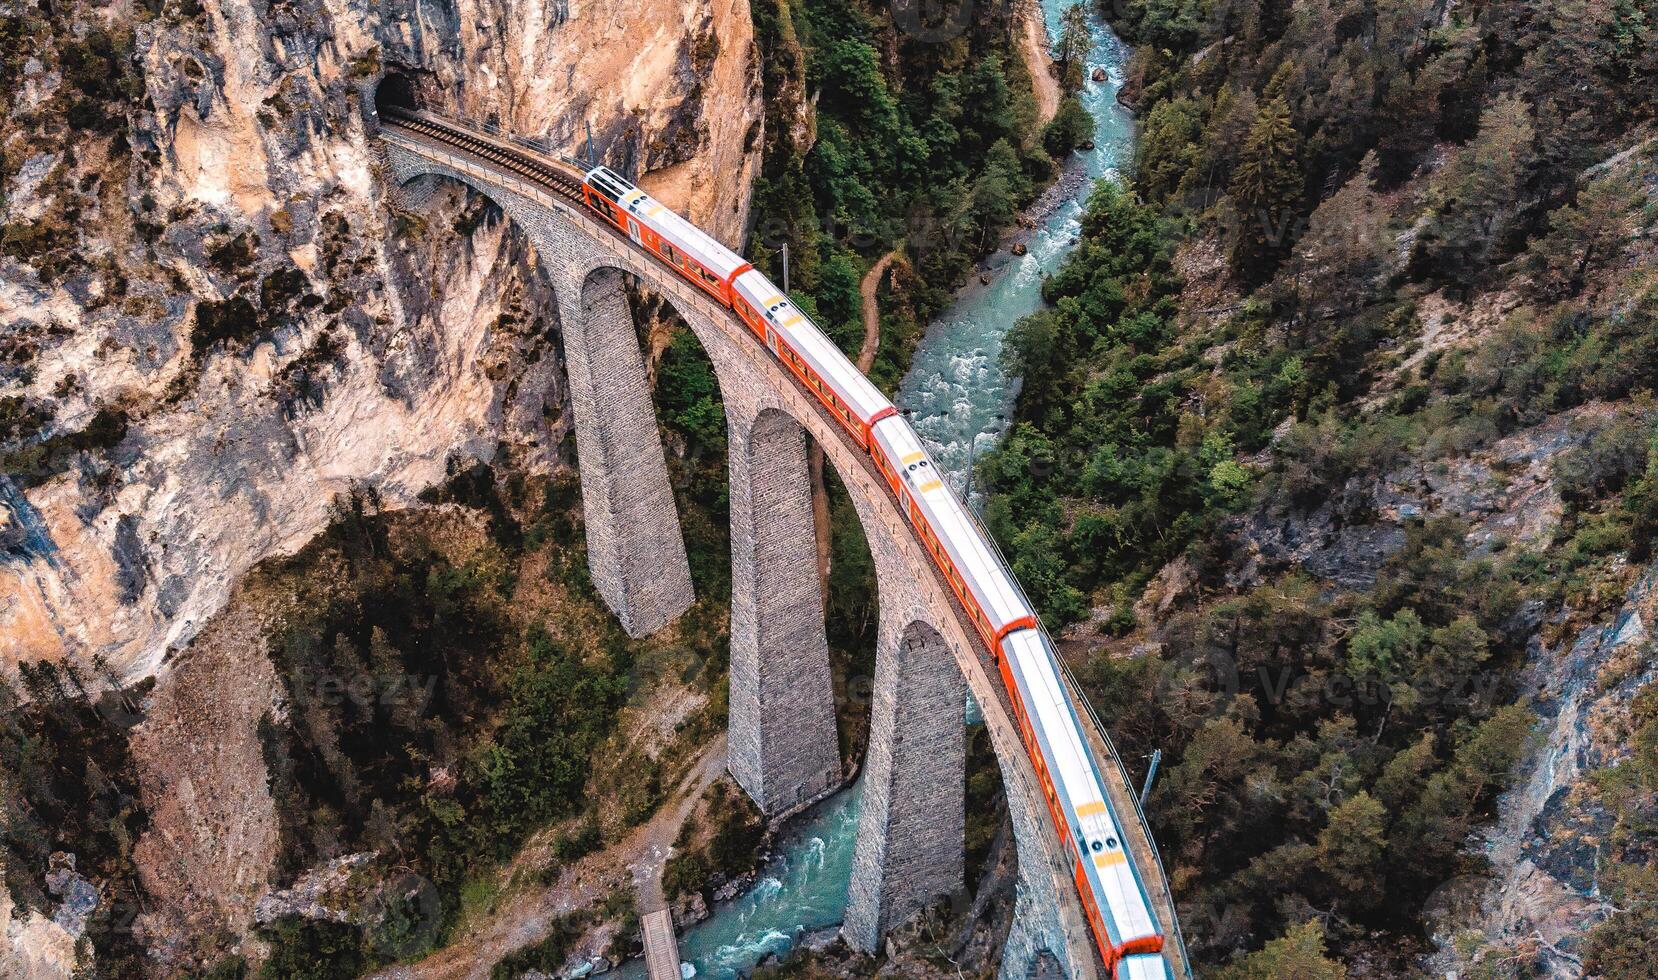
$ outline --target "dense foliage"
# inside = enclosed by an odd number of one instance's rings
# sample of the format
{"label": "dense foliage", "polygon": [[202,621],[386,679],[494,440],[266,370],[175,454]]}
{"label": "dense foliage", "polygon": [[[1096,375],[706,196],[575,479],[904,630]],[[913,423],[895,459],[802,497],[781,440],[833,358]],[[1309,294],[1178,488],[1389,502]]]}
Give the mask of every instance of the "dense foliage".
{"label": "dense foliage", "polygon": [[1518,610],[1523,590],[1506,564],[1462,558],[1460,525],[1436,522],[1412,531],[1405,548],[1388,560],[1373,590],[1330,594],[1303,575],[1292,575],[1170,620],[1160,655],[1129,661],[1099,656],[1086,666],[1083,679],[1128,746],[1164,746],[1177,758],[1147,803],[1183,888],[1182,905],[1199,953],[1209,956],[1252,945],[1316,914],[1350,949],[1375,931],[1412,931],[1414,911],[1441,880],[1478,867],[1460,848],[1527,745],[1531,713],[1509,702],[1527,627]]}
{"label": "dense foliage", "polygon": [[[871,257],[899,246],[913,272],[905,299],[882,325],[882,355],[871,375],[888,388],[901,377],[908,346],[974,260],[994,249],[1019,207],[1055,169],[1050,152],[1068,152],[1078,141],[1080,104],[1073,104],[1046,136],[1039,131],[1027,73],[1013,46],[1010,4],[973,5],[962,32],[945,40],[915,35],[884,0],[760,0],[753,8],[765,60],[770,139],[764,176],[756,184],[754,207],[759,218],[749,253],[757,265],[782,282],[782,249],[788,247],[791,288],[829,335],[854,354],[862,338],[859,280]],[[815,111],[803,103],[808,91],[815,97]],[[815,142],[799,138],[815,125]]]}
{"label": "dense foliage", "polygon": [[[447,920],[458,907],[462,887],[482,870],[478,860],[508,858],[529,832],[580,811],[593,753],[612,728],[626,694],[635,647],[616,628],[584,648],[514,619],[505,608],[513,586],[513,556],[527,536],[579,550],[578,530],[561,516],[572,500],[549,494],[543,519],[526,532],[501,509],[492,546],[460,565],[414,534],[395,541],[371,494],[357,494],[342,502],[324,539],[290,561],[284,577],[305,591],[306,601],[271,644],[292,707],[286,723],[269,718],[261,727],[282,829],[284,866],[290,874],[359,848],[395,854],[436,886]],[[447,487],[451,500],[494,491],[490,474],[463,470]],[[373,936],[364,936],[363,956],[375,959]],[[309,941],[323,939],[301,929],[288,938]],[[345,573],[339,577],[308,574],[325,568]],[[452,774],[448,780],[428,778],[433,770]]]}
{"label": "dense foliage", "polygon": [[1226,426],[1206,432],[1185,416],[1182,383],[1205,373],[1184,351],[1170,347],[1169,321],[1179,283],[1170,270],[1171,243],[1157,214],[1112,182],[1100,183],[1083,218],[1083,240],[1061,271],[1046,282],[1043,294],[1054,306],[1021,321],[1008,336],[1009,370],[1031,380],[1018,401],[1017,424],[1002,447],[981,462],[981,475],[999,491],[986,510],[989,526],[1007,545],[1014,569],[1051,624],[1065,625],[1087,612],[1089,592],[1173,557],[1216,515],[1239,503],[1248,490],[1250,476],[1232,458],[1237,436]]}
{"label": "dense foliage", "polygon": [[[1428,945],[1419,912],[1446,879],[1481,869],[1463,846],[1528,748],[1532,714],[1516,697],[1527,644],[1615,606],[1658,529],[1658,432],[1649,395],[1658,384],[1658,284],[1644,240],[1658,218],[1654,145],[1640,137],[1657,109],[1649,83],[1658,59],[1651,3],[1405,3],[1131,0],[1106,12],[1137,47],[1127,92],[1143,122],[1133,180],[1095,189],[1077,251],[1044,290],[1051,306],[1015,327],[1007,356],[1025,382],[1009,440],[981,461],[989,523],[1051,624],[1083,623],[1082,637],[1134,634],[1134,653],[1097,639],[1078,671],[1132,759],[1162,748],[1166,766],[1148,803],[1196,955],[1228,977],[1344,976],[1343,963],[1404,972]],[[1565,504],[1552,540],[1482,549],[1462,519],[1378,515],[1371,488],[1430,486],[1427,472],[1570,412],[1549,476]],[[1651,876],[1619,880],[1629,905],[1587,944],[1587,956],[1618,977],[1650,942]],[[1351,531],[1339,576],[1269,552],[1273,534],[1294,545]],[[1619,768],[1620,847],[1634,848],[1650,798]]]}

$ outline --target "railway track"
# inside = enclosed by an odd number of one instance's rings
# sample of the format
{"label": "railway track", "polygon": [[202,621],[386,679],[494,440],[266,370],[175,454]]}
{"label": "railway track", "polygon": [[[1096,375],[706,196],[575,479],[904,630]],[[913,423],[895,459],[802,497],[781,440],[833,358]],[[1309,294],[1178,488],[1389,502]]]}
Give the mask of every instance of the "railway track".
{"label": "railway track", "polygon": [[519,176],[537,183],[575,204],[583,204],[582,177],[572,169],[564,170],[542,159],[503,146],[497,141],[433,119],[426,116],[387,107],[380,112],[381,125],[409,131],[426,139],[466,153]]}

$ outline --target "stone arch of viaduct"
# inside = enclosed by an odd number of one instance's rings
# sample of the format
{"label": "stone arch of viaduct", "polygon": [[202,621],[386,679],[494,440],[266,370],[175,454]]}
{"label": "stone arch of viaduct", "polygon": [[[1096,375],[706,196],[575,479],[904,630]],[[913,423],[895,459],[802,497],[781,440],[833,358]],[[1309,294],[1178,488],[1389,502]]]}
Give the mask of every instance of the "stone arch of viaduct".
{"label": "stone arch of viaduct", "polygon": [[1034,770],[1023,751],[1005,694],[948,590],[865,455],[723,306],[631,250],[583,211],[478,160],[395,133],[383,134],[388,180],[397,188],[428,174],[458,180],[494,201],[533,243],[557,299],[570,387],[592,580],[630,634],[647,635],[671,621],[694,601],[690,575],[641,351],[624,289],[626,275],[660,295],[692,329],[712,363],[722,392],[729,436],[732,568],[729,770],[766,814],[776,816],[821,797],[840,777],[833,697],[811,511],[806,437],[820,445],[852,497],[874,559],[878,592],[879,638],[863,805],[843,933],[854,947],[873,951],[889,929],[938,897],[963,893],[964,690],[971,690],[983,710],[1006,786],[1019,863],[1014,924],[1003,954],[1001,976],[1022,979],[1044,965],[1076,979],[1099,977],[1098,962],[1062,856],[1049,832]]}

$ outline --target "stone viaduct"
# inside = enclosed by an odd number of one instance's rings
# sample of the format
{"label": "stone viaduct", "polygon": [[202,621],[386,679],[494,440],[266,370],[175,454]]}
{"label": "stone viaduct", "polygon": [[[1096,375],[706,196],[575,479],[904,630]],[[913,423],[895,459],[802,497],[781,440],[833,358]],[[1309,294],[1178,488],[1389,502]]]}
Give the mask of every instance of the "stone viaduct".
{"label": "stone viaduct", "polygon": [[843,933],[851,946],[873,952],[888,930],[936,899],[964,893],[964,692],[970,689],[983,711],[1005,781],[1019,864],[1015,921],[1001,964],[1001,977],[1022,980],[1041,967],[1077,979],[1103,974],[1004,692],[961,609],[865,455],[724,307],[655,264],[572,203],[483,159],[392,126],[380,131],[389,180],[399,188],[426,174],[456,179],[495,201],[533,243],[557,298],[572,400],[592,580],[630,635],[647,635],[672,621],[694,601],[689,568],[623,277],[631,277],[664,298],[694,332],[712,363],[722,393],[729,434],[732,581],[729,771],[768,816],[781,815],[824,796],[841,778],[821,582],[817,576],[806,437],[822,447],[855,503],[877,570],[879,633],[865,793]]}

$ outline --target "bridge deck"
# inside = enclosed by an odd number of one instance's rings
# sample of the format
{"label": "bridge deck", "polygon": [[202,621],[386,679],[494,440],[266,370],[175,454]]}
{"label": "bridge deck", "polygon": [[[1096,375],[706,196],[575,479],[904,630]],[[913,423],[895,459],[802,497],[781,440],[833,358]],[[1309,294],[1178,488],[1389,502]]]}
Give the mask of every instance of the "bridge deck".
{"label": "bridge deck", "polygon": [[641,922],[644,939],[646,965],[650,980],[680,980],[680,961],[674,927],[670,910],[664,908],[642,915]]}
{"label": "bridge deck", "polygon": [[[1065,686],[1090,746],[1098,760],[1114,808],[1122,820],[1131,825],[1124,832],[1166,937],[1164,955],[1175,977],[1183,979],[1192,977],[1170,892],[1149,828],[1144,824],[1134,788],[1129,783],[1106,734],[1069,675]],[[467,169],[490,169],[504,178],[500,183],[566,215],[592,234],[622,238],[614,228],[591,219],[582,209],[571,205],[566,193],[555,197],[538,188],[536,176],[518,170],[505,171],[499,160],[474,157],[475,164]],[[652,980],[676,980],[679,976],[677,947],[674,940],[671,915],[665,909],[644,916],[646,952]],[[932,562],[928,562],[966,635],[976,638],[969,616]],[[405,130],[395,133],[399,140],[420,144],[454,161],[457,148]],[[681,300],[701,304],[708,298],[669,276],[660,285]],[[830,430],[850,439],[814,398],[808,400],[812,408],[819,409]],[[527,148],[500,140],[495,146],[516,155],[534,156]],[[987,652],[975,645],[974,651],[985,664],[990,677],[999,676]],[[879,486],[886,486],[865,453],[856,453]],[[999,683],[994,687],[1005,712],[1012,713],[1007,695]],[[658,931],[656,952],[652,954],[652,922]],[[470,129],[468,137],[497,138]],[[568,164],[547,160],[551,164],[568,169]],[[1089,973],[1105,973],[1097,966]]]}

